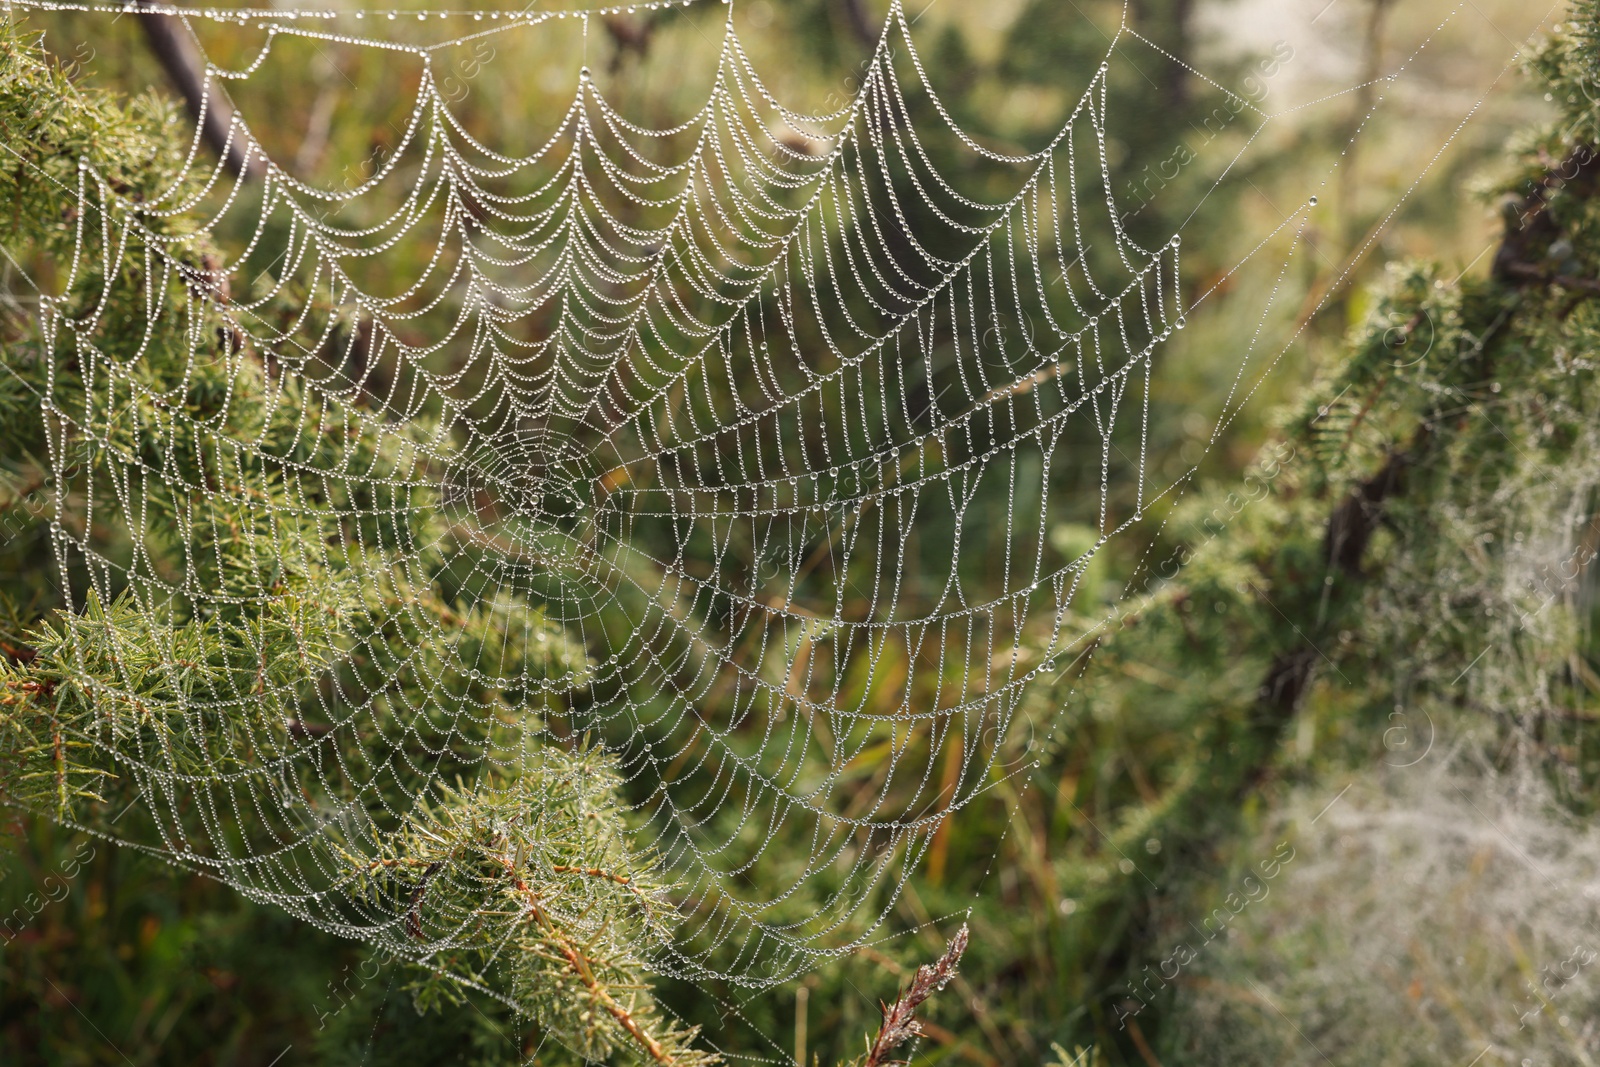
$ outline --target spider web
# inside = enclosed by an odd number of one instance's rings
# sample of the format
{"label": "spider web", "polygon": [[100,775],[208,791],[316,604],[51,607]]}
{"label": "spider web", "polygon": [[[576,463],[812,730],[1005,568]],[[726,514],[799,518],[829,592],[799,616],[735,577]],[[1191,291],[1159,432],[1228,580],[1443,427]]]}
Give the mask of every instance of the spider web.
{"label": "spider web", "polygon": [[[1065,125],[1037,152],[995,152],[957,124],[928,77],[898,2],[854,95],[832,114],[797,114],[768,91],[729,20],[706,104],[673,128],[640,127],[611,105],[586,69],[556,132],[528,156],[501,154],[470,136],[435,77],[434,51],[540,22],[618,12],[436,13],[492,24],[427,48],[319,28],[344,13],[155,8],[177,18],[261,23],[268,44],[243,70],[207,70],[207,87],[248,80],[289,37],[390,50],[423,72],[398,148],[355,189],[319,188],[260,150],[243,115],[230,115],[230,137],[256,160],[260,182],[239,182],[218,163],[203,190],[130,205],[92,169],[80,171],[80,217],[104,227],[111,256],[138,246],[154,281],[146,286],[148,335],[130,357],[107,354],[100,307],[70,322],[40,303],[48,348],[68,334],[85,384],[81,420],[45,405],[54,438],[90,440],[119,461],[71,472],[65,448],[51,457],[58,477],[121,507],[50,531],[64,577],[136,605],[165,671],[183,664],[167,621],[241,605],[260,620],[303,607],[279,590],[286,565],[362,589],[367,608],[327,653],[313,686],[265,677],[258,689],[189,700],[192,722],[275,723],[274,736],[242,736],[205,776],[165,752],[94,738],[137,785],[160,839],[138,842],[316,924],[419,959],[449,949],[448,937],[418,945],[401,898],[378,908],[349,892],[340,850],[377,854],[382,825],[404,824],[429,799],[443,751],[487,773],[588,733],[612,751],[627,779],[641,852],[657,857],[684,920],[654,951],[661,973],[764,988],[868,941],[944,820],[1015,769],[1000,762],[1030,684],[1089,635],[1072,606],[1092,558],[1177,486],[1147,484],[1151,383],[1184,316],[1179,238],[1139,242],[1120,221],[1107,154],[1108,64],[1091,71]],[[222,338],[190,329],[190,360],[265,378],[272,423],[293,425],[294,449],[166,403],[158,420],[128,427],[127,408],[151,406],[141,365],[159,322],[199,322],[202,305],[231,324]],[[222,582],[209,581],[194,532],[242,524],[274,546]],[[229,258],[190,278],[184,252],[198,237],[239,233]],[[155,565],[166,522],[182,531],[182,571]],[[1094,530],[1084,547],[1064,557],[1049,532],[1071,522]],[[218,478],[193,479],[177,459],[184,447],[212,457]],[[149,514],[151,485],[184,502],[171,517]],[[362,738],[362,763],[324,742],[328,733]],[[372,268],[393,261],[415,265],[400,285]],[[469,639],[466,619],[491,620],[495,640]],[[404,676],[427,695],[409,706],[394,683]],[[54,10],[129,11],[124,5],[36,5]],[[103,547],[113,526],[130,544],[116,556]],[[449,589],[449,611],[422,610]]]}

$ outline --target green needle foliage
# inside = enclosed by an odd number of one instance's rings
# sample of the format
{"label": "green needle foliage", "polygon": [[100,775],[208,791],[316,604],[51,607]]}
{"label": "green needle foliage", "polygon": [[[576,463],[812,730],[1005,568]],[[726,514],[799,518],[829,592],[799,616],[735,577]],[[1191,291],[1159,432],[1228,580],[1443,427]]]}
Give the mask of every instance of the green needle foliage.
{"label": "green needle foliage", "polygon": [[[382,473],[432,430],[424,418],[388,425],[325,396],[300,395],[209,300],[189,299],[216,285],[215,252],[203,237],[175,231],[154,211],[122,230],[149,247],[112,249],[108,216],[171,190],[199,192],[183,161],[187,137],[172,107],[153,94],[128,105],[72,85],[31,38],[8,25],[0,42],[0,124],[8,157],[0,167],[0,242],[18,261],[57,269],[77,256],[73,288],[53,300],[48,319],[6,321],[0,418],[11,509],[22,518],[5,551],[15,579],[0,590],[7,627],[0,676],[0,802],[100,832],[130,804],[162,835],[173,854],[260,855],[292,837],[292,824],[195,811],[183,782],[221,784],[262,764],[284,766],[284,790],[314,818],[338,823],[320,868],[334,872],[310,899],[343,890],[355,904],[343,915],[316,914],[323,925],[382,939],[411,972],[415,1004],[423,1012],[483,988],[579,1057],[693,1065],[717,1059],[694,1046],[695,1031],[665,1021],[648,988],[649,952],[669,935],[674,912],[647,857],[630,852],[614,766],[597,746],[536,735],[540,710],[528,692],[494,691],[453,663],[495,662],[502,677],[580,679],[588,668],[582,648],[533,606],[498,597],[459,607],[436,579],[444,534],[437,508],[410,496],[404,509]],[[95,531],[103,557],[218,594],[203,612],[181,598],[152,603],[108,573],[74,604],[47,577],[64,559],[51,530]],[[433,771],[420,790],[399,772],[379,775],[377,737],[402,724],[416,748],[393,759],[427,761]],[[368,724],[327,720],[327,686],[382,692]],[[411,567],[371,556],[393,542],[363,525],[404,522]],[[413,654],[425,629],[454,632],[457,661]],[[335,762],[370,784],[333,793],[307,760]],[[108,360],[138,367],[133,383],[86,380],[85,368]],[[343,474],[309,486],[289,473],[293,460]],[[167,289],[166,306],[188,310],[146,321],[151,289]],[[79,187],[97,184],[115,193],[79,213]],[[123,753],[146,754],[178,777],[156,777]],[[215,338],[207,359],[193,358],[193,337]],[[290,891],[286,906],[310,917],[312,905]],[[96,311],[98,329],[78,329]]]}
{"label": "green needle foliage", "polygon": [[645,983],[640,948],[663,940],[673,905],[627,847],[615,798],[620,782],[599,750],[583,745],[572,753],[550,748],[538,773],[524,774],[506,789],[492,793],[440,787],[438,804],[428,805],[374,857],[349,856],[360,895],[374,901],[409,899],[405,928],[418,940],[436,939],[447,946],[415,987],[418,1007],[462,1002],[463,978],[508,989],[517,1005],[586,1061],[604,1061],[620,1049],[660,1063],[709,1064],[718,1059],[693,1047],[694,1032],[663,1021]]}

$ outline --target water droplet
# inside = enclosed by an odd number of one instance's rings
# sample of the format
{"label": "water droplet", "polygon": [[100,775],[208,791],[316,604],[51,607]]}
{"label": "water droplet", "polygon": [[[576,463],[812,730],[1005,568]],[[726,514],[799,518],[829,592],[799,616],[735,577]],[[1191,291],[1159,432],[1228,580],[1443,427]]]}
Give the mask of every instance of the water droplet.
{"label": "water droplet", "polygon": [[1316,206],[1318,203],[1318,198],[1316,195],[1312,195],[1309,199],[1309,206]]}
{"label": "water droplet", "polygon": [[1181,330],[1185,329],[1187,324],[1185,318],[1179,317],[1174,324],[1176,329]]}

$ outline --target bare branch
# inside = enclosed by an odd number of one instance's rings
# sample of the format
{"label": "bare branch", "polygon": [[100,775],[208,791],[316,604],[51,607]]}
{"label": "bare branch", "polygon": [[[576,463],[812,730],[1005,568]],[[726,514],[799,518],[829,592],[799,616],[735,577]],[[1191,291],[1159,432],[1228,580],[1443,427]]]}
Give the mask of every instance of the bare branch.
{"label": "bare branch", "polygon": [[201,138],[222,160],[229,174],[250,178],[255,170],[249,142],[240,134],[229,140],[233,109],[220,92],[206,93],[203,63],[199,51],[176,15],[158,11],[153,0],[138,0],[141,11],[139,19],[151,50],[184,100],[192,118],[201,125]]}

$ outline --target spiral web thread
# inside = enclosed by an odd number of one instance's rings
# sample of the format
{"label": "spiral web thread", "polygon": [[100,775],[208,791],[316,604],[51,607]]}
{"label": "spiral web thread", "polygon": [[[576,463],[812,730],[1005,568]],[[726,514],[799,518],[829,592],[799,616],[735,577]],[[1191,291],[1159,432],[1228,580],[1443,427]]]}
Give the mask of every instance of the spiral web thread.
{"label": "spiral web thread", "polygon": [[[1106,153],[1107,65],[1093,71],[1065,126],[1037,153],[1000,154],[964,132],[939,101],[896,2],[856,94],[834,114],[797,115],[766,90],[729,22],[707,103],[672,129],[638,127],[609,105],[586,70],[559,129],[532,155],[513,159],[474,141],[454,118],[425,50],[276,20],[254,64],[207,80],[247,80],[284,35],[395,50],[424,70],[400,147],[355,190],[308,186],[259,151],[261,183],[236,182],[218,164],[202,194],[128,205],[91,169],[80,170],[80,223],[105,227],[107,249],[147,248],[147,320],[198,321],[198,305],[222,313],[234,337],[191,334],[193,361],[227,360],[243,376],[262,352],[272,412],[308,441],[335,434],[366,447],[286,454],[168,405],[164,424],[111,432],[113,413],[143,390],[139,359],[107,359],[95,344],[99,310],[69,323],[40,303],[48,346],[68,331],[86,383],[82,423],[48,406],[46,422],[125,460],[77,474],[53,455],[59,480],[107,478],[131,537],[130,564],[97,550],[93,524],[51,528],[63,575],[84,575],[107,604],[123,588],[160,643],[158,620],[232,605],[271,615],[280,560],[266,554],[224,587],[154,567],[142,544],[161,536],[143,515],[146,483],[184,490],[183,531],[244,521],[288,538],[305,567],[374,591],[410,652],[377,673],[410,676],[437,699],[401,709],[388,686],[284,682],[193,703],[192,721],[277,724],[235,745],[235,762],[195,776],[162,750],[113,748],[161,834],[146,845],[317,924],[418,959],[449,948],[448,935],[419,946],[403,898],[374,902],[349,890],[347,854],[381,855],[379,822],[404,825],[437,781],[417,755],[470,741],[467,763],[511,766],[540,745],[591,732],[614,754],[634,796],[639,851],[657,858],[685,921],[654,948],[662,973],[765,987],[867,941],[943,820],[1013,769],[998,764],[1028,684],[1086,635],[1071,606],[1089,559],[1171,489],[1145,483],[1150,383],[1182,318],[1178,239],[1141,245],[1118,222]],[[145,228],[159,216],[198,236],[254,219],[239,253],[174,290],[185,241]],[[177,468],[132,459],[187,437],[222,458],[233,477],[183,486]],[[417,604],[444,581],[461,614],[493,618],[500,642],[473,641]],[[386,293],[363,281],[364,264],[423,247],[410,287]],[[353,228],[332,217],[391,188],[404,166],[416,177],[387,216]],[[508,722],[495,702],[461,696],[465,678],[477,692],[516,692],[529,715],[486,742],[479,721]],[[300,724],[309,704],[330,733],[359,733],[371,755],[352,764]],[[1070,521],[1096,531],[1076,559],[1052,554],[1048,531]],[[961,190],[935,163],[956,153],[1002,197]],[[366,631],[336,641],[324,677],[380,647]],[[243,267],[271,234],[284,252],[266,276]],[[1079,495],[1050,491],[1061,469],[1087,472]],[[231,137],[254,146],[244,117],[233,115]],[[940,121],[918,130],[910,97]],[[576,658],[546,622],[584,649]]]}

